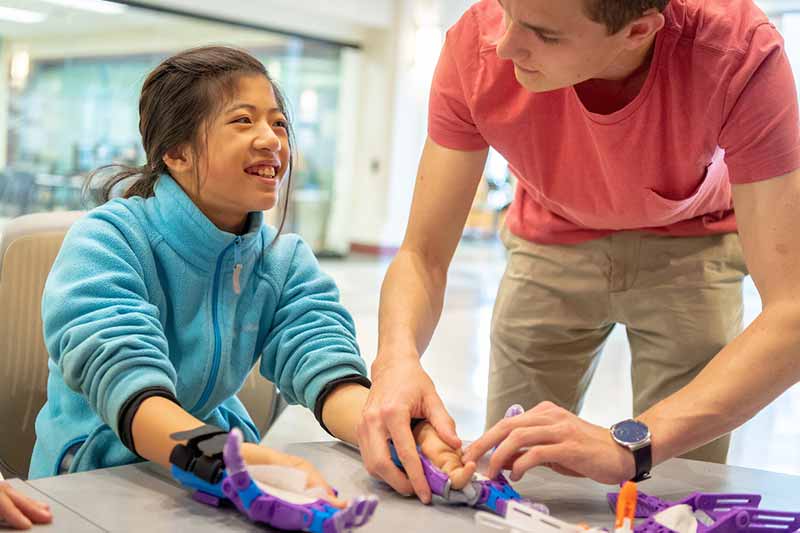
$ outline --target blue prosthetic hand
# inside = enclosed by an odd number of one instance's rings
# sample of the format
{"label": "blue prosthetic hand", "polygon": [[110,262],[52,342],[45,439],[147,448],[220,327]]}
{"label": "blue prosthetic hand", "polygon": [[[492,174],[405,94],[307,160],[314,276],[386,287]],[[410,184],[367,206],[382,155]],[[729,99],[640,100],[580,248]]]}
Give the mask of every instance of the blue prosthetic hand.
{"label": "blue prosthetic hand", "polygon": [[194,431],[172,435],[177,440],[189,440],[189,444],[176,446],[170,458],[173,477],[183,485],[194,490],[193,498],[203,503],[216,506],[225,501],[231,501],[240,512],[253,521],[263,523],[280,529],[316,533],[347,533],[366,524],[376,509],[378,500],[373,496],[355,498],[346,509],[337,509],[322,499],[291,493],[271,486],[256,479],[247,468],[241,453],[242,433],[236,428],[229,433],[209,431],[207,426]]}

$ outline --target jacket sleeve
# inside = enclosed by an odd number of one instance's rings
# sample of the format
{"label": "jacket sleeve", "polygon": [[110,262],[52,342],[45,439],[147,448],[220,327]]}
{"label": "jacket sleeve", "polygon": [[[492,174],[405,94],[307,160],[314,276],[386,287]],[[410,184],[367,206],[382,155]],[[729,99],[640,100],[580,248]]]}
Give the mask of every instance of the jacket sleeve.
{"label": "jacket sleeve", "polygon": [[352,317],[340,303],[338,290],[332,279],[321,271],[318,263],[310,249],[303,241],[298,239],[291,258],[282,290],[278,297],[278,304],[261,359],[261,373],[276,385],[289,403],[299,403],[314,410],[318,395],[329,382],[348,376],[360,375],[366,377],[367,373],[366,366],[359,352]]}
{"label": "jacket sleeve", "polygon": [[159,309],[149,301],[145,262],[151,256],[148,247],[141,246],[138,255],[121,231],[109,220],[91,214],[75,224],[68,233],[46,283],[42,303],[44,339],[51,359],[60,372],[67,386],[83,395],[91,407],[111,429],[118,433],[119,412],[125,403],[143,389],[158,387],[175,394],[176,372],[168,357],[168,345],[159,318]]}

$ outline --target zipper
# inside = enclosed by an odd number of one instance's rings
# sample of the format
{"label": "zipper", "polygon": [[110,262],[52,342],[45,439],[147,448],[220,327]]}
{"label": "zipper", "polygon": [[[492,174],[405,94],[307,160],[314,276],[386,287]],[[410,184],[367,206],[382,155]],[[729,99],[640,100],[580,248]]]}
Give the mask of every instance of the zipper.
{"label": "zipper", "polygon": [[241,294],[240,279],[240,274],[243,266],[241,256],[241,246],[242,238],[238,235],[234,242],[234,264],[232,281],[233,279],[233,289],[236,295]]}
{"label": "zipper", "polygon": [[[229,249],[238,243],[235,241],[224,249],[218,258],[214,276],[213,287],[212,317],[214,336],[214,352],[211,371],[209,377],[202,394],[198,401],[190,411],[195,412],[207,402],[215,385],[220,364],[221,354],[221,336],[219,322],[219,308],[220,277],[223,260]],[[237,241],[241,241],[241,237],[237,237]],[[238,245],[235,250],[239,250]]]}

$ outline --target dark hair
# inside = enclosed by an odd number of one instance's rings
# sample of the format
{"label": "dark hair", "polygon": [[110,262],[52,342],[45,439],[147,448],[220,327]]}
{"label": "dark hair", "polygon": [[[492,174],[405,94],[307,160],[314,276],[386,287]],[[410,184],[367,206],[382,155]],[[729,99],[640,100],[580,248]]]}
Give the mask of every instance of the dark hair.
{"label": "dark hair", "polygon": [[618,32],[625,27],[628,23],[644,14],[647,11],[653,8],[663,12],[670,0],[585,0],[585,6],[589,18],[596,22],[605,24],[610,35]]}
{"label": "dark hair", "polygon": [[[142,87],[139,103],[139,128],[147,162],[140,168],[117,164],[107,165],[95,170],[87,177],[86,188],[90,188],[94,180],[110,169],[117,170],[104,179],[97,193],[99,202],[107,202],[114,194],[114,190],[125,180],[137,178],[125,188],[121,196],[127,198],[138,196],[146,198],[153,196],[155,185],[160,175],[169,172],[163,159],[169,150],[187,143],[195,154],[206,153],[198,149],[202,141],[206,142],[211,119],[233,95],[240,77],[250,75],[263,75],[272,85],[278,107],[287,118],[288,143],[291,155],[288,164],[286,189],[278,235],[285,224],[294,158],[294,135],[289,118],[286,99],[261,62],[243,50],[224,46],[206,46],[183,51],[164,60],[147,77]],[[199,190],[200,178],[195,164],[195,176]]]}

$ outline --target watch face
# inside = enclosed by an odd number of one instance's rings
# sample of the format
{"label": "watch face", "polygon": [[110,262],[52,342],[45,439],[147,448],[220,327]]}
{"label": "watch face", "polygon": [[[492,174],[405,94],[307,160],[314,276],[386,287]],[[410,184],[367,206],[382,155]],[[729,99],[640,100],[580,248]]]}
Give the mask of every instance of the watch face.
{"label": "watch face", "polygon": [[614,425],[613,432],[615,438],[622,443],[631,444],[639,443],[647,439],[649,435],[649,430],[645,424],[632,420],[626,420]]}

